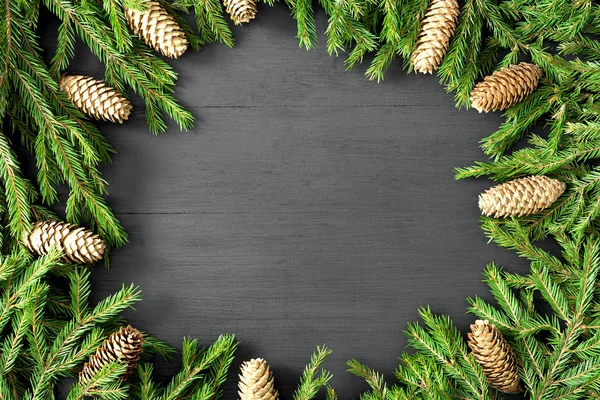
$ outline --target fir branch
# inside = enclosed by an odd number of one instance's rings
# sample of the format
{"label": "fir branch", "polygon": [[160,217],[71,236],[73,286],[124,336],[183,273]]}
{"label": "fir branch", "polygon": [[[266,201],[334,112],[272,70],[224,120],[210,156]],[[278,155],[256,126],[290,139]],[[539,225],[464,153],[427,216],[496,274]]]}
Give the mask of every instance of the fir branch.
{"label": "fir branch", "polygon": [[91,275],[90,271],[82,271],[77,269],[69,274],[70,286],[70,305],[69,309],[72,310],[73,314],[77,321],[81,320],[88,306],[88,300],[91,290],[91,284],[90,279]]}
{"label": "fir branch", "polygon": [[200,390],[205,392],[206,400],[221,398],[222,392],[221,386],[225,383],[227,377],[227,373],[234,359],[234,354],[237,348],[238,343],[234,341],[234,337],[230,336],[230,343],[226,346],[224,351],[213,361],[208,373],[204,375],[198,383]]}
{"label": "fir branch", "polygon": [[312,0],[287,0],[287,3],[291,10],[292,16],[297,22],[297,30],[298,32],[297,37],[299,40],[299,46],[304,47],[308,50],[316,46],[317,40],[316,25],[314,17],[314,10],[312,4]]}
{"label": "fir branch", "polygon": [[484,153],[497,159],[503,155],[510,147],[520,139],[525,132],[543,116],[551,112],[555,101],[555,88],[549,86],[545,86],[538,89],[530,96],[521,102],[507,110],[505,114],[506,119],[497,132],[483,139],[482,146]]}
{"label": "fir branch", "polygon": [[[225,353],[229,353],[235,345],[235,337],[228,335],[224,336],[220,336],[214,344],[204,351],[198,346],[197,340],[188,339],[184,340],[182,354],[183,367],[181,372],[174,377],[165,389],[160,399],[163,400],[175,400],[183,397],[186,392],[197,380],[201,378],[200,374],[209,369],[212,363]],[[198,390],[202,390],[202,386]]]}
{"label": "fir branch", "polygon": [[24,179],[15,154],[12,150],[9,142],[5,135],[0,130],[0,177],[4,181],[5,191],[4,191],[7,200],[9,224],[8,226],[13,236],[20,239],[24,234],[30,230],[32,217],[31,212],[31,202],[35,199],[32,199],[28,192],[29,183]]}
{"label": "fir branch", "polygon": [[86,398],[92,397],[110,400],[115,400],[128,399],[127,389],[119,384],[120,378],[126,371],[126,365],[114,361],[104,365],[101,369],[94,373],[90,378],[83,383],[81,382],[74,386],[69,393],[67,400],[82,400]]}
{"label": "fir branch", "polygon": [[339,51],[343,51],[354,42],[361,52],[372,51],[377,48],[377,39],[375,35],[370,32],[357,20],[353,16],[352,7],[345,1],[321,0],[321,4],[329,16],[328,27],[325,33],[327,37],[327,49],[328,53],[338,55]]}
{"label": "fir branch", "polygon": [[59,25],[57,42],[58,42],[55,54],[50,63],[50,72],[55,79],[59,78],[62,71],[66,69],[75,55],[75,42],[76,38],[73,26],[70,20],[65,20]]}
{"label": "fir branch", "polygon": [[386,399],[388,394],[388,389],[386,384],[382,375],[367,366],[362,364],[356,360],[352,359],[347,362],[348,372],[364,379],[372,391],[367,395],[380,399]]}
{"label": "fir branch", "polygon": [[135,392],[140,400],[151,400],[157,397],[158,387],[154,382],[152,378],[153,370],[153,365],[144,363],[138,365],[136,372],[140,383],[138,388],[134,388]]}
{"label": "fir branch", "polygon": [[217,41],[225,44],[230,47],[234,46],[235,42],[233,35],[225,19],[223,8],[219,0],[176,0],[173,4],[174,8],[188,11],[191,7],[194,11],[196,24],[200,37],[200,43],[205,44]]}
{"label": "fir branch", "polygon": [[331,354],[330,350],[323,346],[324,347],[317,347],[316,352],[312,355],[309,363],[305,368],[300,380],[299,386],[293,396],[294,400],[313,400],[321,388],[326,388],[332,376],[327,370],[321,368],[327,357]]}
{"label": "fir branch", "polygon": [[428,308],[421,308],[420,315],[427,325],[427,331],[417,324],[410,324],[406,333],[410,346],[439,362],[447,374],[454,379],[459,396],[472,397],[483,399],[492,399],[486,380],[480,367],[469,354],[459,333],[451,324],[449,318],[434,316]]}

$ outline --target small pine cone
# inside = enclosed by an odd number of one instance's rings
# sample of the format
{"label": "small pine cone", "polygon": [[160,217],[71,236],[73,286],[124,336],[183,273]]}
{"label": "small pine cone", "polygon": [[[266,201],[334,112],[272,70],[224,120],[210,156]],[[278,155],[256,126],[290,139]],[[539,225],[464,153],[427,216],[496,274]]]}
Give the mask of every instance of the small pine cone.
{"label": "small pine cone", "polygon": [[157,1],[149,0],[147,2],[145,11],[136,10],[129,8],[125,8],[125,14],[129,25],[135,34],[137,34],[148,46],[153,48],[159,53],[171,58],[176,59],[180,57],[188,48],[188,41],[184,32],[173,17]]}
{"label": "small pine cone", "polygon": [[229,13],[231,18],[236,25],[243,23],[247,23],[254,19],[257,11],[257,0],[224,0],[224,4],[226,8],[227,13]]}
{"label": "small pine cone", "polygon": [[523,62],[516,65],[507,67],[495,72],[491,75],[484,78],[484,81],[480,82],[476,85],[471,93],[471,106],[480,112],[484,112],[504,110],[516,104],[525,98],[536,89],[541,75],[541,70],[537,65]]}
{"label": "small pine cone", "polygon": [[96,234],[86,229],[78,227],[75,225],[58,221],[42,221],[34,224],[31,232],[25,235],[23,241],[26,247],[33,253],[39,255],[47,254],[54,247],[63,252],[67,261],[84,264],[92,263],[102,259],[106,246],[104,241]]}
{"label": "small pine cone", "polygon": [[86,382],[105,365],[116,360],[128,366],[127,370],[123,378],[124,381],[133,373],[141,356],[143,341],[143,336],[141,332],[130,326],[125,327],[121,327],[118,331],[111,334],[98,349],[95,354],[91,355],[88,362],[84,364],[83,368],[79,374],[79,382]]}
{"label": "small pine cone", "polygon": [[79,75],[63,75],[60,80],[60,90],[64,92],[75,105],[75,106],[88,115],[97,119],[121,123],[129,118],[132,107],[128,99],[121,95],[118,91],[107,85],[103,81],[97,80],[91,77]]}
{"label": "small pine cone", "polygon": [[441,64],[448,50],[450,42],[455,32],[460,12],[459,4],[457,0],[433,0],[429,6],[421,23],[421,27],[412,56],[412,63],[416,72],[427,73],[433,73]]}
{"label": "small pine cone", "polygon": [[501,217],[520,216],[534,214],[552,205],[562,194],[567,186],[561,181],[544,176],[530,176],[523,178],[517,179],[503,184],[497,185],[487,190],[479,196],[479,207],[483,215],[497,218]]}
{"label": "small pine cone", "polygon": [[278,400],[278,392],[275,388],[273,374],[265,360],[259,358],[244,362],[241,367],[241,373],[239,376],[238,393],[241,400]]}
{"label": "small pine cone", "polygon": [[505,393],[519,393],[523,391],[521,385],[515,353],[497,328],[486,320],[477,320],[470,326],[471,330],[468,334],[468,344],[472,351],[472,354],[476,360],[482,367],[487,380],[493,388]]}

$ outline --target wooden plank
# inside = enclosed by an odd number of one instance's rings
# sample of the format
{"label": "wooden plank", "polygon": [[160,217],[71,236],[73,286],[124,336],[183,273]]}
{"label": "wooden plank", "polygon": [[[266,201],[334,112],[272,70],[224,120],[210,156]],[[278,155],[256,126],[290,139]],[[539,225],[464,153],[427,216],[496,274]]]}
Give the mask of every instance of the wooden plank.
{"label": "wooden plank", "polygon": [[[190,133],[171,132],[155,138],[146,133],[142,121],[133,121],[127,125],[103,129],[120,154],[105,170],[105,178],[110,184],[110,200],[118,213],[153,213],[176,212],[197,213],[248,212],[260,207],[271,212],[285,212],[289,210],[309,210],[326,211],[327,207],[376,207],[393,204],[397,208],[422,207],[443,215],[448,207],[470,210],[469,218],[477,218],[477,193],[490,184],[484,180],[455,182],[452,168],[471,164],[473,158],[481,158],[477,143],[482,131],[493,129],[478,115],[456,112],[449,103],[445,107],[422,106],[408,107],[309,107],[279,109],[259,108],[206,108],[201,111],[203,119],[195,131]],[[463,203],[453,205],[447,201],[459,200]],[[415,195],[423,201],[414,202]]]}
{"label": "wooden plank", "polygon": [[[417,307],[429,304],[435,312],[451,314],[460,327],[466,328],[471,317],[464,315],[466,297],[477,294],[488,297],[479,274],[485,263],[495,260],[512,271],[524,269],[525,263],[508,252],[486,243],[485,238],[478,232],[476,220],[449,218],[433,221],[424,210],[395,214],[358,213],[349,210],[326,214],[299,212],[279,213],[257,210],[253,213],[143,214],[121,216],[131,236],[131,244],[113,254],[113,268],[109,271],[99,269],[94,272],[94,292],[97,299],[108,295],[123,283],[136,282],[144,292],[144,300],[128,315],[134,324],[176,345],[183,335],[194,335],[209,343],[220,333],[234,332],[242,342],[236,365],[248,357],[266,357],[273,365],[283,394],[290,395],[307,357],[315,346],[325,343],[336,351],[327,365],[334,371],[341,398],[350,398],[360,386],[344,372],[344,361],[353,356],[365,361],[389,375],[406,343],[401,334],[407,322],[417,320]],[[228,382],[229,398],[233,398],[235,383]]]}

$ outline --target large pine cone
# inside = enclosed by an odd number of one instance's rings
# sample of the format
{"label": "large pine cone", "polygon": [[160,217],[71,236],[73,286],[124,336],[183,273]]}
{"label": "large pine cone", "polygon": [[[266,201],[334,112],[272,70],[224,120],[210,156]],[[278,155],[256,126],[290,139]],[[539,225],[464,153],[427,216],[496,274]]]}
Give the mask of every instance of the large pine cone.
{"label": "large pine cone", "polygon": [[275,388],[273,374],[265,360],[259,358],[244,362],[241,367],[241,373],[239,376],[238,393],[241,400],[278,400],[278,392]]}
{"label": "large pine cone", "polygon": [[148,46],[153,48],[158,52],[168,57],[176,59],[180,57],[188,48],[188,41],[184,32],[172,16],[156,1],[147,1],[145,12],[129,8],[125,8],[125,14],[129,25],[135,34],[137,34]]}
{"label": "large pine cone", "polygon": [[523,62],[516,65],[507,67],[495,72],[491,75],[484,78],[484,81],[480,82],[476,85],[471,93],[471,105],[480,112],[484,112],[504,110],[514,105],[524,99],[536,89],[541,75],[541,70],[537,65]]}
{"label": "large pine cone", "polygon": [[143,336],[140,331],[130,326],[125,327],[121,327],[118,331],[111,334],[98,349],[95,354],[91,355],[88,362],[84,364],[83,368],[79,374],[79,382],[86,382],[105,365],[116,360],[128,366],[127,370],[123,378],[125,380],[133,373],[141,356],[143,341]]}
{"label": "large pine cone", "polygon": [[65,75],[61,77],[59,84],[60,88],[79,109],[91,117],[108,121],[121,123],[129,118],[132,107],[128,99],[123,96],[117,91],[103,82],[88,76],[78,75]]}
{"label": "large pine cone", "polygon": [[257,11],[257,0],[224,0],[224,4],[226,8],[227,13],[229,13],[231,18],[236,25],[243,23],[247,23],[251,20],[254,19]]}
{"label": "large pine cone", "polygon": [[46,255],[53,247],[63,252],[67,261],[71,262],[84,264],[96,262],[102,259],[106,246],[105,242],[96,234],[84,228],[78,227],[76,225],[57,221],[42,221],[34,224],[31,233],[26,234],[23,240],[26,247],[32,252],[38,255]]}
{"label": "large pine cone", "polygon": [[520,216],[534,214],[552,205],[562,194],[567,186],[561,181],[544,176],[530,176],[523,178],[517,179],[503,184],[497,185],[487,190],[479,196],[479,207],[483,215],[497,217]]}
{"label": "large pine cone", "polygon": [[513,350],[496,327],[485,320],[478,320],[470,326],[471,330],[468,334],[468,344],[472,351],[472,355],[482,367],[487,380],[493,388],[505,393],[521,393],[522,389],[516,360],[516,356]]}
{"label": "large pine cone", "polygon": [[455,32],[460,12],[459,4],[457,0],[433,0],[429,6],[425,15],[421,23],[421,27],[412,56],[412,63],[416,72],[427,73],[433,73],[441,64],[448,50],[450,42]]}

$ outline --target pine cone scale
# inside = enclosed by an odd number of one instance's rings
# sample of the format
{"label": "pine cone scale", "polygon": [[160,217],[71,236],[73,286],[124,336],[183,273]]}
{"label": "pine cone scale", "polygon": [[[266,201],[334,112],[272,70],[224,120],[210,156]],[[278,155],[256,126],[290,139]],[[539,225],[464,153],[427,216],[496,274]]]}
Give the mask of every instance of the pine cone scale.
{"label": "pine cone scale", "polygon": [[278,392],[274,386],[274,378],[271,370],[265,360],[259,358],[247,361],[242,364],[238,387],[240,400],[278,400]]}
{"label": "pine cone scale", "polygon": [[23,238],[23,242],[28,249],[33,253],[39,255],[44,255],[49,253],[53,247],[64,253],[66,261],[84,264],[92,263],[102,259],[106,246],[105,242],[97,235],[86,229],[75,225],[57,221],[42,221],[34,223],[31,233],[26,234]]}
{"label": "pine cone scale", "polygon": [[498,111],[507,109],[521,101],[534,91],[537,87],[541,74],[540,68],[534,64],[522,62],[517,65],[507,67],[495,72],[491,75],[484,78],[484,81],[478,83],[471,93],[471,105],[480,112]]}
{"label": "pine cone scale", "polygon": [[238,25],[242,23],[247,23],[254,19],[256,15],[257,7],[257,0],[224,0],[224,4],[227,12],[235,24]]}
{"label": "pine cone scale", "polygon": [[121,123],[128,119],[131,112],[132,107],[129,101],[114,89],[110,87],[103,82],[87,76],[79,75],[65,75],[61,77],[59,84],[60,88],[75,105],[79,109],[86,114],[94,118],[108,121]]}
{"label": "pine cone scale", "polygon": [[477,320],[471,327],[471,332],[468,333],[468,344],[472,351],[474,357],[481,366],[487,379],[491,386],[500,391],[506,393],[519,393],[523,391],[520,378],[518,372],[518,367],[514,351],[510,346],[496,327],[487,321],[481,320]]}
{"label": "pine cone scale", "polygon": [[149,46],[165,56],[176,59],[180,57],[188,48],[188,41],[184,32],[173,17],[161,6],[158,1],[147,1],[147,8],[143,11],[128,8],[124,8],[127,21],[131,29]]}
{"label": "pine cone scale", "polygon": [[514,180],[503,184],[497,185],[487,190],[479,196],[479,207],[483,215],[498,218],[513,216],[519,216],[535,214],[551,206],[562,194],[566,190],[566,185],[561,181],[544,176],[531,176]]}
{"label": "pine cone scale", "polygon": [[421,23],[421,29],[418,35],[417,39],[411,60],[415,71],[423,73],[433,73],[441,64],[448,50],[452,38],[456,29],[460,12],[459,3],[455,0],[433,0],[429,6]]}
{"label": "pine cone scale", "polygon": [[114,361],[118,361],[128,366],[127,370],[123,378],[125,380],[133,373],[141,356],[143,341],[143,335],[136,329],[130,326],[125,327],[121,327],[118,331],[113,333],[105,340],[100,348],[89,359],[84,365],[79,374],[79,382],[85,382],[91,379],[94,374],[101,370],[104,365]]}

